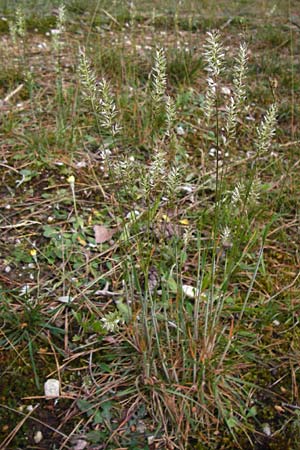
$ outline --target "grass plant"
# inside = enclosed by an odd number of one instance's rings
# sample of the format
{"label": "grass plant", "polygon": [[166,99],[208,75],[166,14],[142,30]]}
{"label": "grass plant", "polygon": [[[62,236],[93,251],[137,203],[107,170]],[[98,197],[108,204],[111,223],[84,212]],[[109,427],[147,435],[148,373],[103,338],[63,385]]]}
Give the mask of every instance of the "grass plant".
{"label": "grass plant", "polygon": [[[253,16],[253,2],[242,2],[243,13],[235,11],[233,2],[222,3],[209,15],[211,2],[169,2],[149,8],[149,2],[82,2],[78,0],[64,3],[50,2],[42,6],[47,31],[32,31],[30,5],[14,7],[0,0],[7,26],[1,36],[0,51],[10,56],[0,81],[1,136],[0,265],[0,371],[0,448],[38,448],[165,449],[298,449],[293,436],[299,434],[298,358],[299,274],[298,236],[299,208],[297,115],[298,79],[292,59],[299,50],[295,42],[289,47],[292,32],[281,24],[282,11],[269,2],[259,5],[267,27]],[[58,380],[61,394],[55,399],[44,398],[43,383],[50,378]],[[284,48],[275,75],[264,69],[262,55],[275,63],[279,47]]]}

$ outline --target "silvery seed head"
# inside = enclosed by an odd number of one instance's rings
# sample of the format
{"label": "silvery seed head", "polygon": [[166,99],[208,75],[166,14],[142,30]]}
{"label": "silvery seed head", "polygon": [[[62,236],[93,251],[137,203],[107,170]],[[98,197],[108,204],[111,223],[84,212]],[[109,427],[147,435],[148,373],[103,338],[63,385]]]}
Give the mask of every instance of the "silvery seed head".
{"label": "silvery seed head", "polygon": [[166,58],[165,54],[164,49],[161,48],[156,50],[154,65],[152,69],[152,91],[151,96],[152,94],[153,105],[154,109],[159,109],[164,100],[165,93],[167,84],[166,69]]}
{"label": "silvery seed head", "polygon": [[214,78],[218,77],[223,70],[224,66],[224,60],[225,56],[223,46],[221,42],[221,37],[218,31],[215,30],[207,33],[206,42],[204,46],[204,58],[206,62],[206,69],[208,72],[210,77]]}

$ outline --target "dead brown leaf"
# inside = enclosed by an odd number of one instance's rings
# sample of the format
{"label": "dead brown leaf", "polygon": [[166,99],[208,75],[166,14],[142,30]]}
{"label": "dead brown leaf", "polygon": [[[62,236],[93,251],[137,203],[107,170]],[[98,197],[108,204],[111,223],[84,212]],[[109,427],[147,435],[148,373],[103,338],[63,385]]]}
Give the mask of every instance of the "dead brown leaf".
{"label": "dead brown leaf", "polygon": [[105,242],[109,241],[117,230],[115,229],[109,229],[102,225],[96,225],[94,226],[95,240],[96,244],[104,243]]}

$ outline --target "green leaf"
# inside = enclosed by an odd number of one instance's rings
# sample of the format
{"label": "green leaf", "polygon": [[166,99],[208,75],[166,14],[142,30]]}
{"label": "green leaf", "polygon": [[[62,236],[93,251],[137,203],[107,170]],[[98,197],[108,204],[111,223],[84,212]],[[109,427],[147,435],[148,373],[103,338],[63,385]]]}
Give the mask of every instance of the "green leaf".
{"label": "green leaf", "polygon": [[226,425],[227,423],[228,428],[232,429],[237,427],[238,425],[238,421],[233,417],[228,418],[230,419],[225,419],[226,421]]}
{"label": "green leaf", "polygon": [[120,299],[116,301],[116,305],[118,310],[122,317],[125,321],[127,323],[129,322],[132,316],[132,312],[130,307],[126,304]]}
{"label": "green leaf", "polygon": [[94,417],[93,424],[94,422],[94,425],[103,423],[103,419],[102,414],[100,411],[97,411]]}
{"label": "green leaf", "polygon": [[107,435],[105,432],[101,431],[95,431],[92,431],[86,434],[86,437],[90,442],[95,443],[101,443],[101,444],[106,441],[107,437]]}
{"label": "green leaf", "polygon": [[76,403],[77,403],[77,407],[78,407],[80,411],[85,412],[90,412],[93,408],[93,404],[89,402],[86,400],[82,399],[78,399]]}
{"label": "green leaf", "polygon": [[257,410],[256,406],[252,406],[254,407],[251,407],[246,416],[247,418],[254,417],[257,415]]}
{"label": "green leaf", "polygon": [[57,237],[58,231],[57,229],[48,225],[46,225],[42,228],[44,229],[43,236],[49,238]]}
{"label": "green leaf", "polygon": [[168,288],[169,288],[171,292],[176,293],[178,288],[177,285],[177,284],[173,277],[170,276],[167,280]]}
{"label": "green leaf", "polygon": [[104,417],[109,423],[111,419],[111,410],[112,404],[109,400],[101,405],[102,411],[102,417]]}

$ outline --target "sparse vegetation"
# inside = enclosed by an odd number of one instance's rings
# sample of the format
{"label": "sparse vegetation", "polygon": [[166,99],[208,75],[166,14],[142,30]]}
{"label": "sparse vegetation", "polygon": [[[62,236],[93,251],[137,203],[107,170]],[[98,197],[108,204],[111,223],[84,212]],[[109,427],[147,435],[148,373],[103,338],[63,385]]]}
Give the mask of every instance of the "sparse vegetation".
{"label": "sparse vegetation", "polygon": [[[299,250],[299,76],[297,69],[299,51],[296,3],[290,0],[288,10],[276,1],[205,2],[121,2],[115,1],[17,2],[0,1],[0,47],[1,57],[0,94],[1,133],[0,240],[0,448],[79,449],[268,449],[295,450],[299,448]],[[60,396],[45,397],[44,384],[49,379],[60,386]]]}

